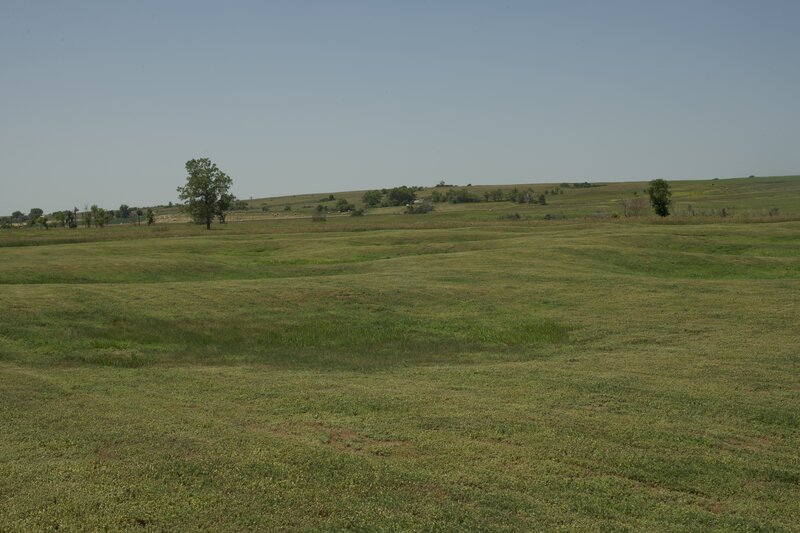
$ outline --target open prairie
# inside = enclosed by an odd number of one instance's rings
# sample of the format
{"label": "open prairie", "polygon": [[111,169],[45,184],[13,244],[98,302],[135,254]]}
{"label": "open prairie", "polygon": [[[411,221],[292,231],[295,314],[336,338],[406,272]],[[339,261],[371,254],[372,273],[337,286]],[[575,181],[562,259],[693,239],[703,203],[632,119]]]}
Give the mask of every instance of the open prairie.
{"label": "open prairie", "polygon": [[[733,530],[798,531],[800,508],[800,178],[759,178],[674,184],[676,217],[609,218],[623,196],[642,192],[643,184],[611,184],[550,195],[547,206],[505,203],[443,204],[425,215],[402,215],[392,208],[375,209],[363,217],[332,216],[316,225],[303,215],[319,196],[257,200],[239,219],[273,217],[202,228],[182,223],[88,229],[12,229],[0,235],[0,530],[90,529],[537,530]],[[728,209],[731,216],[687,216],[688,203],[699,213]],[[294,201],[291,216],[279,209]]]}

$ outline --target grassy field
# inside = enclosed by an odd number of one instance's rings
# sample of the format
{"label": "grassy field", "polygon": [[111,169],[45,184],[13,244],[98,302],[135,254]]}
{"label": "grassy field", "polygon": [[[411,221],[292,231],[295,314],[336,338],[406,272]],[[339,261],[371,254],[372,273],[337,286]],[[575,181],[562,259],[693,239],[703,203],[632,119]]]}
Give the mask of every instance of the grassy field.
{"label": "grassy field", "polygon": [[[800,226],[796,177],[675,184],[676,205],[692,202],[701,210],[729,206],[754,218],[685,217],[670,221],[584,218],[608,209],[638,183],[569,190],[546,207],[491,204],[447,206],[425,215],[394,215],[390,209],[359,217],[330,217],[326,224],[288,217],[216,226],[211,232],[185,224],[69,230],[15,229],[0,235],[0,531],[60,529],[241,530],[265,529],[362,530],[800,530]],[[543,222],[544,209],[562,210],[577,217]],[[499,220],[499,213],[524,209],[531,219]],[[772,205],[781,208],[781,217],[761,217]]]}

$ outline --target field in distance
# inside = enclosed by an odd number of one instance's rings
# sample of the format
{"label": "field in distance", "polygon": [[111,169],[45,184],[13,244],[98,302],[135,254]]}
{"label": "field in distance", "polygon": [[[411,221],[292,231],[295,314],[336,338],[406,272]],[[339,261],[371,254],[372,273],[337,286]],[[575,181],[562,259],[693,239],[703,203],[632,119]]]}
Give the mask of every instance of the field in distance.
{"label": "field in distance", "polygon": [[[610,219],[623,196],[645,188],[643,183],[567,189],[542,206],[494,202],[442,204],[426,215],[399,215],[397,208],[377,208],[364,217],[332,216],[323,224],[295,215],[217,225],[210,231],[188,224],[67,229],[14,229],[0,232],[0,491],[0,530],[84,529],[545,530],[797,530],[800,522],[800,354],[800,237],[799,178],[746,179],[672,183],[678,218]],[[282,198],[249,205],[253,217],[270,216],[289,200]],[[302,197],[292,211],[303,213],[318,203]],[[687,203],[710,216],[680,214]],[[568,217],[542,221],[548,209]],[[733,207],[733,215],[721,218],[717,210]],[[502,217],[509,211],[523,214],[519,220]]]}

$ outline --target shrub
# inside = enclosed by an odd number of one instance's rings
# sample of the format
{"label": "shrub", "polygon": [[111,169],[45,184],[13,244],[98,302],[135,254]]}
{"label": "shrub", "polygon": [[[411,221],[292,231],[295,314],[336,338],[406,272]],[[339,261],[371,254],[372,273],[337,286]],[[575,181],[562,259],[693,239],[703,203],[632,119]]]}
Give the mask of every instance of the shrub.
{"label": "shrub", "polygon": [[269,206],[265,205],[264,204],[261,208],[262,212],[268,212],[270,210]]}
{"label": "shrub", "polygon": [[500,220],[519,220],[522,218],[520,214],[516,212],[512,213],[510,213],[502,215],[497,218]]}
{"label": "shrub", "polygon": [[363,216],[364,214],[364,209],[359,208],[355,208],[351,210],[350,211],[350,216]]}
{"label": "shrub", "polygon": [[494,190],[485,192],[484,196],[487,202],[503,201],[505,196],[502,190],[498,188]]}
{"label": "shrub", "polygon": [[345,212],[352,211],[355,207],[354,205],[349,203],[346,199],[340,198],[337,202],[336,207],[337,211],[341,212]]}
{"label": "shrub", "polygon": [[327,218],[326,214],[323,212],[317,212],[312,215],[311,219],[313,223],[320,222],[326,222]]}
{"label": "shrub", "polygon": [[433,204],[426,203],[415,204],[411,204],[407,205],[405,210],[405,214],[424,214],[434,210]]}
{"label": "shrub", "polygon": [[641,216],[646,212],[646,207],[644,199],[640,197],[634,197],[636,198],[624,199],[622,201],[623,209],[623,213],[625,217],[636,217]]}

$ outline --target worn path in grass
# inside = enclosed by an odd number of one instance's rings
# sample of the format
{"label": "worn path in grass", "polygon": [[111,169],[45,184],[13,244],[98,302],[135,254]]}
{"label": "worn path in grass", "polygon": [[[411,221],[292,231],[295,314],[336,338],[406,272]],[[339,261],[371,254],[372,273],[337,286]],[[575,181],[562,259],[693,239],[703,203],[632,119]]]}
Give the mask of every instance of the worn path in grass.
{"label": "worn path in grass", "polygon": [[659,225],[646,222],[467,222],[444,214],[420,219],[366,217],[362,220],[331,220],[321,229],[305,221],[241,224],[210,232],[184,227],[19,232],[0,242],[0,459],[0,529],[101,528],[203,529],[292,528],[331,529],[711,529],[796,530],[800,519],[800,373],[800,223]]}

